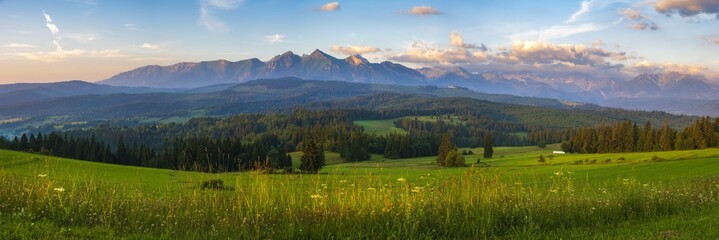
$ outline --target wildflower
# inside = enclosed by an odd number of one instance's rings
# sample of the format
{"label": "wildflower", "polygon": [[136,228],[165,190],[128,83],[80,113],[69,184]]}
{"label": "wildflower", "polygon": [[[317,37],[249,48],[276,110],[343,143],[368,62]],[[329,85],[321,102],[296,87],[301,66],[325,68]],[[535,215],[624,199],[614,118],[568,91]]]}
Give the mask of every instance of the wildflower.
{"label": "wildflower", "polygon": [[321,186],[325,189],[327,189],[327,184],[321,184]]}
{"label": "wildflower", "polygon": [[559,176],[563,175],[564,174],[560,171],[558,171],[553,174]]}
{"label": "wildflower", "polygon": [[415,193],[417,193],[421,192],[422,188],[420,187],[414,187],[411,191]]}
{"label": "wildflower", "polygon": [[58,188],[54,188],[54,191],[59,192],[63,192],[66,190],[64,188],[60,187]]}
{"label": "wildflower", "polygon": [[341,180],[340,183],[346,183],[349,181],[345,180]]}
{"label": "wildflower", "polygon": [[570,174],[570,175],[575,173],[570,171],[566,173],[569,174]]}
{"label": "wildflower", "polygon": [[398,178],[397,181],[400,182],[405,182],[408,180],[405,178]]}
{"label": "wildflower", "polygon": [[553,193],[558,193],[558,190],[556,189],[550,189],[550,192]]}
{"label": "wildflower", "polygon": [[49,175],[47,174],[39,174],[38,177],[43,178],[47,177]]}
{"label": "wildflower", "polygon": [[315,194],[311,195],[311,198],[314,199],[318,199],[322,198],[322,196],[318,194]]}
{"label": "wildflower", "polygon": [[366,189],[369,191],[373,191],[377,189],[370,187]]}

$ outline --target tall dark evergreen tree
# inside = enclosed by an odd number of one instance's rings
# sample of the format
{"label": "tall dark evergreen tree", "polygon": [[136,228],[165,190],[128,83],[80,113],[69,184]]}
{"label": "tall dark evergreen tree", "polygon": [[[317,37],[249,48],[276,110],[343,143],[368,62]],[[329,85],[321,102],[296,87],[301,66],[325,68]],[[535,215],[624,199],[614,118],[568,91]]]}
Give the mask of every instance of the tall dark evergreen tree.
{"label": "tall dark evergreen tree", "polygon": [[310,140],[302,145],[302,152],[303,154],[300,160],[300,171],[304,173],[318,173],[322,169],[325,164],[325,158],[324,153],[321,147],[316,143],[314,139],[310,139]]}
{"label": "tall dark evergreen tree", "polygon": [[484,140],[484,152],[483,154],[484,158],[492,158],[493,156],[494,151],[493,148],[493,142],[492,135],[490,134],[486,134]]}

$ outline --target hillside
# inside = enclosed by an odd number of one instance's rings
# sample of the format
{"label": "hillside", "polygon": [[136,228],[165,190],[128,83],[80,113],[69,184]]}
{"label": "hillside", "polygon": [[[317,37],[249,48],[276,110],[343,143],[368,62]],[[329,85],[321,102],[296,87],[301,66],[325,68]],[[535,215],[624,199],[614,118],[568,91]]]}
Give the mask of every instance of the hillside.
{"label": "hillside", "polygon": [[46,132],[51,128],[62,129],[99,124],[105,121],[121,121],[116,123],[121,125],[173,121],[185,121],[193,117],[212,116],[220,117],[243,113],[288,112],[297,107],[304,107],[312,109],[343,108],[367,108],[375,110],[449,108],[456,106],[469,106],[468,110],[485,112],[511,121],[543,125],[564,126],[560,124],[550,124],[554,120],[577,127],[627,119],[638,122],[652,121],[656,125],[665,120],[680,129],[695,118],[654,112],[640,112],[606,108],[548,99],[477,93],[466,89],[457,88],[417,87],[352,83],[337,81],[308,81],[292,78],[259,80],[235,85],[210,88],[196,92],[93,95],[83,95],[50,99],[0,107],[0,117],[15,120],[0,125],[0,130],[6,134],[12,134],[39,127]]}

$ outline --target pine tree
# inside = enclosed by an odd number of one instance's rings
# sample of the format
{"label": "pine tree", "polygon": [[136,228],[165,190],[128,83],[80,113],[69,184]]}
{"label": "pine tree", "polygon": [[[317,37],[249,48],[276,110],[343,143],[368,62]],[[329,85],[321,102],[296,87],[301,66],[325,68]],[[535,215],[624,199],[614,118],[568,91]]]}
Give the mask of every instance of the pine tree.
{"label": "pine tree", "polygon": [[438,155],[436,159],[437,163],[441,166],[448,166],[450,165],[449,161],[449,157],[448,154],[452,151],[453,151],[455,147],[453,143],[451,141],[451,136],[449,133],[445,133],[442,137],[440,141],[440,144],[438,150]]}
{"label": "pine tree", "polygon": [[493,148],[493,142],[492,135],[490,134],[486,134],[484,140],[484,158],[492,158],[493,156],[494,151]]}
{"label": "pine tree", "polygon": [[302,150],[303,154],[300,160],[300,171],[304,173],[318,173],[325,164],[325,160],[324,153],[320,147],[317,144],[314,139],[310,139],[309,142],[303,144],[303,148]]}

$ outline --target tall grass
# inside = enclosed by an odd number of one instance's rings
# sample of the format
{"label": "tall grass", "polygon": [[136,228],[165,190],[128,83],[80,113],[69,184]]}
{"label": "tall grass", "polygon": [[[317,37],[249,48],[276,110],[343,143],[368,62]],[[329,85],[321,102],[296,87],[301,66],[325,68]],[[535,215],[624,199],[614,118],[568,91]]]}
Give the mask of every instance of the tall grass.
{"label": "tall grass", "polygon": [[101,180],[55,181],[51,176],[21,177],[0,172],[0,217],[9,215],[35,221],[50,221],[62,226],[98,227],[112,230],[121,235],[138,235],[165,239],[186,238],[266,238],[285,239],[308,238],[383,238],[404,239],[447,238],[486,238],[583,227],[610,226],[624,221],[649,219],[716,206],[719,201],[719,178],[707,178],[680,184],[644,183],[630,178],[599,184],[577,180],[571,172],[556,172],[550,175],[538,175],[528,182],[509,182],[500,180],[501,171],[468,169],[464,175],[445,177],[424,175],[416,179],[377,177],[372,175],[361,176],[323,175],[297,175],[275,176],[256,174],[242,178],[238,177],[232,189],[218,190],[203,190],[198,187],[171,194],[158,191],[147,192],[114,184],[106,184]]}

